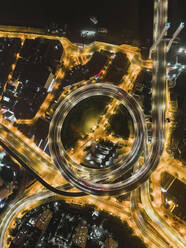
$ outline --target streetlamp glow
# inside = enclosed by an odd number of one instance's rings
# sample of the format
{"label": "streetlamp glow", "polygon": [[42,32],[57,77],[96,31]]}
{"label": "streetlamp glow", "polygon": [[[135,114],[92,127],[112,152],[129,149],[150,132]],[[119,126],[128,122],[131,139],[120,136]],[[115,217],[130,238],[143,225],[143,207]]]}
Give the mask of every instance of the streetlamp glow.
{"label": "streetlamp glow", "polygon": [[181,53],[184,51],[184,48],[179,48],[178,52]]}

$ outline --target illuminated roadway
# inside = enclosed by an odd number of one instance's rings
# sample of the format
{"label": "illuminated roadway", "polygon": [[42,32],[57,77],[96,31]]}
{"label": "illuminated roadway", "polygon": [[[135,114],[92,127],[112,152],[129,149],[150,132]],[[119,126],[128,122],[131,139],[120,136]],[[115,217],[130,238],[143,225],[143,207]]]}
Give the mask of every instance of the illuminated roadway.
{"label": "illuminated roadway", "polygon": [[[11,32],[3,32],[0,36],[6,37],[18,37],[22,39],[23,40],[27,38],[32,39],[38,38],[40,37],[44,38],[57,39],[61,42],[65,50],[69,51],[68,52],[64,52],[64,57],[63,56],[64,61],[64,65],[66,63],[67,68],[72,62],[68,58],[64,59],[65,56],[66,57],[70,57],[69,55],[70,53],[76,55],[74,56],[80,55],[76,52],[78,51],[73,52],[75,49],[72,44],[65,39],[66,38],[52,37],[47,35],[27,34]],[[32,124],[41,116],[43,116],[54,96],[51,92],[47,97],[40,109],[34,118],[30,120],[18,120],[17,122],[20,124]],[[144,173],[139,172],[137,176],[131,178],[129,182],[127,182],[125,187],[126,191],[131,190],[137,186],[141,181],[139,180],[145,180],[145,178],[141,178],[140,179],[139,174],[144,176],[145,174],[147,177],[147,174],[150,168],[150,163],[149,166],[143,166],[144,171],[142,172]],[[132,61],[137,52],[136,53],[137,49],[133,48],[133,52],[131,47],[127,45],[121,45],[118,50],[117,46],[111,46],[113,52],[122,49],[122,51],[126,52],[126,53],[131,60]],[[56,84],[54,85],[54,89],[56,88],[57,90],[60,79],[59,81],[59,79],[63,77],[64,73],[59,70],[56,74]],[[93,48],[97,50],[100,50],[105,48],[105,44],[103,43],[96,43],[96,41],[93,47]],[[90,47],[86,47],[84,52],[90,52]],[[127,78],[124,80],[127,81]],[[142,61],[138,62],[139,63]],[[130,84],[130,79],[129,82]]]}
{"label": "illuminated roadway", "polygon": [[[63,175],[72,183],[79,188],[89,193],[101,195],[114,195],[122,192],[125,193],[133,190],[142,183],[146,181],[152,172],[157,166],[163,151],[164,146],[165,124],[164,126],[165,114],[166,90],[166,62],[165,58],[166,54],[166,47],[163,41],[157,48],[153,56],[154,67],[153,68],[152,91],[152,143],[149,153],[145,143],[145,163],[131,176],[125,180],[115,183],[106,184],[102,183],[94,184],[96,183],[91,182],[91,177],[87,178],[90,180],[81,180],[82,174],[78,177],[65,165],[69,163],[74,164],[69,158],[67,162],[66,157],[67,157],[63,151],[63,147],[59,140],[61,134],[60,132],[62,123],[60,123],[59,118],[67,115],[67,112],[60,112],[66,106],[61,103],[56,112],[51,123],[50,134],[49,133],[51,147],[53,160],[58,168],[62,168]],[[167,8],[166,4],[160,1],[160,8],[158,28],[156,36],[159,36],[166,23],[166,14],[165,9]],[[124,161],[120,168],[128,168],[133,165],[140,156],[141,148],[141,144],[139,141],[136,150],[136,154],[132,153],[132,148],[129,155],[134,159]],[[137,122],[141,129],[140,134],[137,134],[136,139],[138,141],[141,134],[144,144],[144,140],[145,126],[144,128],[145,120]],[[132,104],[132,99],[128,101],[128,106],[131,100],[131,107],[134,117],[137,112],[143,116],[142,110],[133,103]],[[104,180],[112,179],[106,169],[104,170],[100,170],[100,179]],[[69,96],[66,101],[67,109],[68,111],[70,105],[73,100],[75,93],[72,93],[72,97]],[[116,171],[113,170],[111,176],[121,172],[116,167]],[[90,92],[88,92],[88,96],[91,96]],[[94,138],[94,133],[91,137]],[[78,147],[77,151],[81,150]],[[84,96],[86,99],[86,93]],[[76,169],[77,165],[75,165]]]}
{"label": "illuminated roadway", "polygon": [[[131,193],[131,210],[136,224],[144,235],[146,235],[152,242],[158,246],[163,247],[170,247],[170,243],[172,247],[182,248],[186,247],[186,242],[182,236],[175,229],[171,227],[172,222],[168,223],[157,211],[158,207],[157,207],[160,203],[160,209],[163,208],[161,200],[161,183],[160,170],[158,166],[158,172],[155,171],[152,178],[154,178],[158,183],[159,187],[157,192],[159,197],[157,197],[157,193],[153,194],[155,203],[153,204],[150,196],[149,185],[149,181],[143,184],[140,188],[136,190]],[[159,146],[160,150],[163,148],[164,139],[164,135],[162,131],[164,127],[163,113],[165,108],[164,103],[165,103],[166,85],[166,63],[165,59],[166,51],[166,46],[164,41],[161,41],[153,55],[154,66],[153,73],[153,79],[152,84],[158,86],[153,88],[154,89],[152,97],[154,98],[152,102],[156,105],[153,106],[154,110],[156,107],[160,110],[156,119],[160,122],[157,125],[157,133],[159,128],[161,133],[160,136],[161,137]],[[167,21],[167,9],[168,1],[155,1],[155,15],[154,19],[156,28],[154,30],[154,40],[158,39],[160,33]],[[173,175],[176,171],[182,175],[182,181],[185,177],[184,175],[185,169],[179,168],[176,163],[169,163],[171,160],[167,160],[167,154],[164,160],[164,171],[171,171]],[[157,91],[159,87],[159,91],[157,95]],[[181,229],[184,230],[184,225]],[[169,167],[167,170],[167,163]],[[182,173],[180,169],[184,171]],[[141,198],[141,204],[139,199]],[[161,114],[161,109],[163,110]],[[160,167],[162,163],[161,161]],[[153,179],[152,184],[153,186]]]}
{"label": "illuminated roadway", "polygon": [[[55,187],[63,183],[67,184],[66,183],[58,172],[54,168],[50,158],[39,149],[32,141],[21,134],[18,130],[5,120],[1,120],[1,125],[0,129],[1,135],[1,141],[19,157],[26,164],[43,179]],[[130,89],[132,88],[132,84],[138,74],[140,70],[139,66],[136,67],[134,63],[130,67],[131,72],[129,76],[126,76],[124,81],[128,84],[122,84],[126,86]],[[10,212],[14,210],[10,208],[6,213],[1,224],[1,234],[0,241],[4,243],[5,241],[3,234],[8,230],[5,230],[11,220],[10,216],[14,215]],[[127,51],[131,61],[136,53],[136,49],[129,46],[124,45],[117,50]],[[28,196],[34,193],[43,189],[39,183],[35,183],[26,193]],[[118,215],[122,218],[128,218],[128,214],[124,215],[125,210],[121,210],[121,205],[120,210],[116,215]],[[50,104],[51,98],[50,101],[45,101],[46,107],[41,106],[40,114],[46,110]],[[95,43],[96,49],[104,49],[106,43]],[[138,63],[142,63],[143,66],[148,68],[152,65],[149,62],[145,63],[139,60]],[[107,200],[107,205],[106,209],[110,212],[115,212],[111,205],[108,209],[109,203]],[[17,35],[10,33],[6,33],[1,36],[5,37],[6,36],[17,37]],[[67,65],[73,64],[73,61],[69,61],[66,57],[65,61]],[[14,200],[17,206],[21,200],[19,198]],[[57,75],[60,80],[63,74],[59,71]],[[87,51],[93,49],[94,51],[94,45],[93,48],[89,47],[85,48]],[[92,202],[91,197],[89,197],[86,202]],[[69,46],[69,54],[72,50],[70,44]],[[117,51],[116,47],[111,45],[111,47]],[[55,81],[57,86],[59,84],[59,80]],[[79,84],[85,84],[89,83],[85,81]],[[23,34],[18,34],[18,36],[25,37]],[[78,52],[74,52],[75,58],[79,57],[75,55]],[[93,77],[92,84],[96,82]],[[101,209],[103,203],[98,205]],[[26,198],[24,204],[27,205],[27,201]],[[37,36],[33,35],[34,38],[39,37],[39,35]],[[33,121],[28,120],[31,125]],[[104,71],[103,74],[100,78],[104,77]],[[64,97],[62,92],[61,98]],[[109,65],[107,65],[105,71]],[[38,196],[40,198],[40,192]],[[26,34],[28,38],[30,37]],[[68,52],[66,56],[68,57]],[[86,60],[86,55],[84,59]],[[52,94],[50,96],[52,99]],[[15,69],[15,65],[13,68]],[[34,199],[37,200],[37,198]]]}
{"label": "illuminated roadway", "polygon": [[[63,180],[61,177],[52,166],[51,159],[47,156],[29,139],[25,137],[14,127],[9,123],[3,120],[2,121],[0,130],[1,134],[1,141],[20,158],[26,164],[35,172],[45,180],[52,184],[53,186],[57,186],[63,183]],[[120,87],[126,91],[131,90],[134,82],[142,67],[147,68],[151,68],[151,61],[143,61],[139,56],[138,49],[127,45],[116,46],[100,42],[96,42],[91,46],[85,47],[84,51],[81,55],[81,59],[85,64],[87,60],[87,55],[91,54],[94,50],[108,49],[114,52],[120,51],[126,53],[128,57],[131,62],[129,69],[129,75],[124,76],[123,82]],[[67,68],[69,68],[77,63],[78,63],[79,53],[77,50],[77,48],[65,39],[59,38],[64,48],[64,55],[62,55],[62,59],[64,62]],[[22,39],[22,43],[26,38],[30,39],[41,38],[59,39],[55,37],[32,34],[21,33],[11,32],[2,32],[0,35],[2,37],[18,37]],[[43,116],[45,112],[48,108],[53,99],[53,94],[51,92],[38,112],[34,118],[30,120],[23,120],[19,123],[32,125],[34,121],[39,117],[37,116]],[[7,231],[6,227],[11,220],[9,217],[14,215],[11,215],[11,209],[10,208],[9,211],[5,212],[5,216],[1,224],[1,230],[2,230],[0,239],[3,243],[5,240],[3,234]],[[111,205],[108,209],[109,203],[107,200],[107,208],[109,212],[112,212],[124,219],[129,223],[134,230],[136,230],[132,222],[128,216],[128,214],[124,214],[125,211],[121,210],[121,205],[120,207],[120,211],[116,213]],[[64,75],[63,71],[59,70],[56,74],[56,80],[54,86],[54,90],[57,89],[60,82]],[[27,193],[29,195],[34,193],[43,189],[39,183],[35,183],[33,187],[31,187]],[[91,197],[87,198],[87,202],[92,203]],[[124,208],[129,210],[129,204]],[[12,66],[12,70],[15,70],[15,66],[16,65]],[[80,84],[89,84],[85,81]],[[110,64],[108,63],[105,69],[106,70]],[[93,78],[92,83],[97,82]],[[104,69],[103,74],[100,78],[104,77]],[[62,93],[61,97],[64,98],[63,93]],[[28,202],[25,200],[25,206]],[[99,208],[101,209],[101,204],[99,204]],[[19,205],[19,199],[17,199],[18,203]],[[123,206],[126,205],[124,201]],[[19,58],[18,54],[16,58]],[[64,182],[66,185],[66,180]],[[108,200],[111,202],[113,200]]]}
{"label": "illuminated roadway", "polygon": [[[165,72],[166,63],[165,59],[166,47],[163,41],[157,48],[153,56],[154,65],[153,72],[152,103],[153,133],[152,142],[152,146],[145,160],[145,165],[138,171],[134,175],[123,187],[126,187],[126,191],[131,190],[148,178],[150,173],[154,170],[158,163],[163,150],[164,138],[164,123],[166,84],[165,85],[166,77]],[[33,146],[33,150],[23,142],[22,138],[17,137],[16,130],[12,131],[12,127],[7,131],[7,126],[2,124],[1,125],[0,130],[1,136],[1,140],[15,152],[18,154],[25,163],[30,163],[29,166],[35,170],[42,178],[49,181],[53,178],[52,174],[57,173],[56,179],[60,176],[60,180],[56,182],[56,186],[60,185],[62,178],[53,166],[53,164],[49,157],[43,159],[43,152],[39,157],[39,152],[35,152],[39,148]],[[62,61],[64,58],[65,65],[70,68],[71,64],[78,63],[78,58],[79,54],[74,46],[64,38],[54,37],[53,36],[32,34],[12,32],[1,32],[0,37],[18,37],[23,40],[27,38],[30,39],[34,39],[40,37],[48,39],[56,39],[60,40],[64,48],[67,52],[62,57]],[[155,1],[155,6],[160,7],[159,16],[159,23],[156,36],[158,36],[163,26],[166,22],[166,1]],[[156,215],[152,210],[150,205],[149,194],[146,187],[148,187],[148,183],[146,183],[143,191],[141,188],[141,198],[146,209],[146,214],[155,220]],[[33,120],[21,121],[23,122],[31,124],[47,110],[53,98],[52,92],[44,103],[40,111]],[[168,228],[166,233],[170,232],[173,237],[171,242],[178,242],[179,247],[184,247],[182,242],[172,229],[173,228]],[[132,55],[130,46],[120,46],[120,49],[124,49],[126,53],[128,52],[128,56],[131,56],[131,62],[134,58],[135,48]],[[63,72],[59,70],[56,75],[57,80],[54,86],[57,89],[60,79],[64,76]],[[156,235],[157,239],[157,243],[163,247],[168,247],[167,243]],[[105,48],[105,43],[95,43],[93,48],[97,47],[97,50]],[[152,235],[153,229],[148,227],[142,230],[144,234]],[[84,51],[87,51],[83,54],[90,54],[91,48],[87,46]],[[143,215],[137,214],[139,223],[143,223],[142,219]],[[131,202],[134,209],[135,209],[136,200],[135,196]],[[3,231],[0,237],[1,244],[4,242]],[[117,46],[111,46],[114,52],[118,50]],[[163,222],[160,221],[159,227],[161,232]],[[88,57],[84,56],[84,62],[86,63]],[[70,53],[75,55],[68,59]],[[131,87],[129,79],[128,89]],[[137,62],[142,63],[139,59]],[[144,62],[142,66],[146,66]],[[10,133],[15,131],[15,134]],[[39,165],[40,163],[40,167],[36,167]],[[152,243],[150,247],[153,247]],[[148,66],[149,61],[146,65]]]}

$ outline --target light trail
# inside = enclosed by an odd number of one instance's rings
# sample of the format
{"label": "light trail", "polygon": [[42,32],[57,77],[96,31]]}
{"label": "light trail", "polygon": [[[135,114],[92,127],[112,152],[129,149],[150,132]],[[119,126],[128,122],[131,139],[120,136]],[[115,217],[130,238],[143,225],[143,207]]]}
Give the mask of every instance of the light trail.
{"label": "light trail", "polygon": [[152,247],[153,244],[156,248],[159,247],[164,248],[168,248],[170,247],[168,243],[153,226],[149,224],[148,220],[149,218],[144,209],[141,203],[139,203],[137,199],[140,199],[140,191],[141,190],[137,189],[131,192],[130,202],[131,208],[131,213],[135,222],[136,225],[139,229],[141,233],[139,235],[143,241],[143,239],[144,235],[147,239],[148,238],[150,244],[149,247]]}
{"label": "light trail", "polygon": [[[146,160],[146,162],[138,172],[127,180],[122,183],[123,191],[125,188],[125,192],[133,190],[135,187],[147,179],[150,173],[154,170],[158,163],[163,150],[164,134],[164,123],[165,101],[165,76],[161,71],[161,75],[154,76],[152,104],[153,131],[152,145],[150,155]],[[50,141],[53,158],[58,168],[62,167],[64,169],[65,160],[60,154],[60,160],[58,154],[64,148],[60,142],[60,149],[57,144],[60,139],[55,132],[51,131]],[[110,185],[106,185],[103,191],[103,184],[99,184],[96,189],[98,189],[97,194],[114,194],[108,189]],[[128,85],[131,85],[131,83],[136,77],[140,71],[140,67],[136,67],[136,70],[134,70],[131,78],[128,75]],[[94,133],[96,138],[96,132],[100,134],[100,130],[104,127],[107,121],[103,115],[103,125],[100,124],[101,129],[98,128],[99,131],[96,131],[88,137],[85,143],[89,141],[92,138],[94,138]],[[53,130],[58,120],[59,122],[59,117],[55,114],[51,123],[51,130]],[[84,182],[80,185],[78,185],[77,179],[75,185],[78,186],[82,189],[85,188],[81,185],[88,185],[87,182]],[[135,108],[134,106],[130,108],[135,112],[136,111],[142,112],[140,108],[136,106]],[[82,146],[82,142],[81,141],[76,148],[77,153]],[[113,107],[110,107],[109,111],[114,112],[115,110],[115,105],[113,102]],[[142,126],[141,134],[144,135],[144,129],[143,123],[138,125]],[[68,101],[73,102],[74,96],[72,92],[72,98]],[[159,51],[159,56],[165,55]],[[70,158],[68,161],[72,161],[69,163],[75,164]],[[129,167],[130,163],[126,163],[126,167]],[[60,110],[62,106],[60,105],[57,111]],[[68,113],[63,113],[65,117]],[[136,153],[136,158],[140,155]],[[129,58],[132,60],[134,55]],[[72,176],[70,181],[73,182]],[[59,125],[58,129],[62,129]],[[53,137],[56,140],[52,141]],[[79,153],[82,157],[82,152]],[[90,187],[88,191],[90,193]],[[68,157],[67,155],[64,156]],[[121,191],[121,184],[120,189]],[[62,125],[62,123],[59,124]]]}
{"label": "light trail", "polygon": [[[20,133],[20,131],[18,130],[9,123],[3,120],[0,127],[0,134],[2,141],[20,157],[24,162],[29,164],[30,168],[34,169],[40,176],[49,182],[56,187],[61,184],[65,184],[66,182],[63,178],[61,181],[61,177],[53,167],[53,164],[48,156],[41,151],[32,141]],[[70,68],[72,63],[77,63],[75,57],[79,57],[79,52],[77,52],[77,47],[64,38],[62,38],[44,35],[21,33],[13,32],[0,32],[0,37],[14,37],[23,39],[27,39],[44,38],[49,39],[60,40],[64,49],[63,58],[61,58],[65,66]],[[114,214],[118,216],[123,220],[126,220],[134,230],[137,235],[139,231],[135,228],[130,216],[129,215],[129,205],[123,203],[124,208],[128,210],[126,211],[119,205],[117,211],[113,209],[114,200],[110,199],[111,204],[109,206],[108,200],[104,201],[99,199],[100,203],[97,204],[96,198],[89,197],[85,197],[84,204],[90,204],[95,203],[99,209],[104,209],[110,211]],[[8,226],[12,221],[16,214],[15,210],[12,205],[11,205],[5,213],[5,215],[2,219],[1,226],[0,239],[1,245],[6,239],[6,235],[9,230]],[[99,50],[103,49],[107,50],[106,47],[113,50],[114,52],[121,51],[124,49],[128,52],[130,59],[133,60],[136,54],[137,48],[133,49],[133,55],[130,55],[132,47],[130,46],[125,46],[121,49],[116,46],[106,44],[106,43],[95,42],[95,44],[89,46],[84,50],[90,51],[95,49]],[[37,182],[24,194],[30,195],[44,189]],[[24,197],[23,201],[23,205],[20,204],[19,199],[16,198],[14,202],[16,203],[19,208],[16,211],[18,211],[29,202]],[[46,105],[40,113],[42,115],[50,104],[52,97],[50,96],[46,101],[47,107]],[[78,204],[82,204],[83,200],[82,198],[76,199],[72,198],[72,203],[77,202]],[[34,203],[37,199],[42,200],[39,193],[38,199],[35,195],[31,196]],[[60,79],[64,76],[62,71],[58,71],[58,76]],[[69,55],[73,53],[75,55],[73,59],[68,59]],[[26,120],[25,123],[31,125],[33,120]],[[145,65],[141,65],[146,67],[144,61],[140,60],[137,62]],[[58,83],[56,80],[56,85],[54,85],[54,89],[58,88]],[[46,198],[50,197],[51,193],[47,193]],[[96,82],[93,77],[92,84]],[[90,58],[90,56],[85,56],[85,58]],[[83,84],[87,85],[87,82],[83,82]],[[128,80],[129,84],[133,81]],[[109,68],[107,67],[105,71]],[[15,66],[12,68],[15,69]]]}
{"label": "light trail", "polygon": [[[153,87],[153,100],[152,98],[153,106],[152,108],[153,112],[153,135],[151,151],[150,150],[149,156],[146,161],[146,165],[135,174],[137,174],[130,179],[129,183],[133,183],[133,186],[127,188],[127,184],[125,181],[126,190],[131,190],[146,179],[158,163],[163,149],[164,137],[164,123],[165,101],[165,57],[165,46],[161,43],[155,52],[159,60],[153,59],[154,66]],[[137,60],[135,55],[139,54],[138,49],[125,45],[118,47],[99,42],[95,42],[94,45],[86,46],[85,47],[82,54],[77,51],[77,47],[64,38],[51,36],[34,34],[11,32],[0,32],[0,37],[18,37],[22,39],[34,39],[40,37],[48,39],[55,39],[60,40],[64,48],[64,54],[62,59],[67,69],[80,62],[79,57],[84,63],[90,59],[89,53],[90,55],[93,49],[99,51],[102,49],[111,49],[115,52],[119,50],[126,53],[131,62],[134,70],[131,69],[131,73],[123,78],[123,86],[125,91],[130,90],[133,86],[135,79],[142,67],[147,68],[151,68],[152,65],[150,60],[146,61],[141,60],[139,55]],[[12,140],[16,137],[10,135],[3,127],[0,131],[0,134],[3,134],[3,139],[10,142],[12,149],[14,144],[15,145],[14,149],[19,148],[17,152],[19,154],[26,152],[27,155],[32,164],[38,156],[35,152],[28,147],[24,148],[25,143],[20,139],[11,144]],[[156,0],[155,3],[156,8],[162,8],[157,12],[159,16],[157,19],[158,23],[155,37],[157,38],[166,20],[166,2]],[[136,215],[136,219],[141,223],[139,227],[143,229],[143,233],[148,237],[157,238],[157,244],[162,244],[162,247],[167,247],[166,241],[161,239],[157,234],[153,235],[153,230],[156,234],[156,230],[148,226],[151,224],[147,224],[147,229],[143,227],[143,222],[141,218],[143,217],[138,210],[139,214]],[[43,116],[46,110],[50,105],[50,104],[53,99],[51,94],[36,116]],[[52,176],[48,174],[50,170],[46,165],[41,172],[41,175],[52,181]],[[58,71],[58,76],[61,80],[64,75],[62,71]],[[94,202],[91,197],[87,197],[87,202]],[[68,59],[70,53],[74,54],[73,58]],[[58,88],[59,82],[56,82],[54,89]],[[26,124],[32,123],[33,120],[27,120]],[[44,156],[42,152],[40,160],[42,160]],[[3,231],[0,240],[1,242],[3,239]],[[135,229],[134,225],[131,222],[131,226]],[[18,135],[16,130],[14,130],[16,136]],[[34,144],[32,148],[37,150]],[[56,180],[58,177],[55,171]],[[151,213],[150,208],[146,209]],[[127,87],[124,82],[128,82]],[[35,191],[30,190],[30,194]],[[12,70],[16,69],[13,65]],[[12,132],[11,125],[9,130]],[[175,233],[169,230],[173,236],[173,233]],[[81,83],[87,84],[87,82],[83,82]],[[115,215],[119,215],[118,211]],[[153,214],[151,218],[155,218]],[[42,169],[42,166],[37,168]],[[150,247],[153,247],[152,242]],[[53,165],[51,162],[51,168]],[[147,239],[145,243],[148,243]],[[184,230],[182,230],[183,234]]]}
{"label": "light trail", "polygon": [[[137,159],[140,155],[143,144],[144,136],[144,118],[140,107],[134,99],[125,92],[118,88],[108,84],[97,83],[97,84],[90,85],[84,86],[79,89],[75,91],[67,97],[59,105],[54,115],[50,126],[49,135],[49,145],[51,150],[51,154],[54,160],[56,165],[59,169],[65,178],[66,178],[76,185],[80,189],[93,194],[104,195],[112,195],[120,193],[123,191],[123,183],[125,184],[127,180],[122,182],[110,184],[91,183],[90,178],[94,179],[95,177],[99,181],[106,180],[111,177],[113,178],[117,178],[124,174]],[[61,141],[61,130],[64,120],[68,113],[70,109],[82,100],[87,98],[93,95],[102,95],[105,94],[111,97],[114,97],[122,103],[127,109],[133,119],[135,136],[137,137],[130,151],[123,162],[123,160],[121,160],[116,167],[113,166],[112,171],[108,168],[97,170],[89,168],[85,168],[85,167],[75,163],[68,155],[65,150]],[[72,171],[71,165],[79,171],[80,175],[74,174]],[[110,104],[107,108],[111,111],[115,108],[115,104]],[[105,125],[106,120],[103,116],[102,120],[104,125]],[[85,175],[85,178],[89,177],[89,180],[83,180]],[[132,184],[131,178],[127,181]],[[66,166],[66,163],[70,165],[70,167]],[[109,110],[108,115],[110,116]]]}
{"label": "light trail", "polygon": [[[170,247],[170,243],[174,247],[186,247],[186,242],[184,239],[186,235],[186,229],[184,225],[179,224],[174,229],[173,224],[172,217],[164,210],[161,195],[161,173],[164,171],[169,171],[170,174],[174,174],[180,170],[180,177],[182,177],[182,180],[185,179],[185,170],[181,171],[179,165],[174,159],[170,158],[168,154],[164,151],[162,158],[158,167],[152,175],[151,177],[152,181],[151,186],[153,190],[154,201],[152,202],[150,195],[149,188],[149,182],[147,181],[138,191],[138,195],[135,195],[135,191],[132,192],[131,205],[132,210],[134,210],[134,218],[136,223],[139,227],[143,235],[147,233],[148,239],[155,243],[157,242],[153,239],[159,238],[168,242],[168,244],[164,244],[162,243],[161,247]],[[164,2],[160,0],[161,1],[155,1],[154,7],[157,14],[158,15],[154,15],[154,21],[155,25],[154,34],[154,39],[157,39],[160,31],[163,26],[163,22],[166,22],[167,11],[167,7],[168,1]],[[162,48],[161,43],[156,52],[157,54],[158,61],[155,61],[154,78],[161,81],[162,77],[158,76],[158,71],[162,72],[162,65],[165,69],[166,65],[164,61],[162,64],[162,59],[161,50],[166,55],[166,47]],[[170,127],[166,134],[165,150],[169,144],[168,140],[170,133]],[[168,113],[171,106],[168,103],[166,113]],[[141,220],[145,223],[142,225],[139,224]],[[166,221],[164,215],[167,216],[168,214],[168,218]],[[163,96],[166,90],[164,87]],[[158,94],[156,97],[160,96],[162,94]],[[138,202],[141,197],[141,203]],[[143,225],[147,225],[146,226],[145,230]],[[159,57],[158,54],[158,50],[159,48]],[[151,229],[155,227],[155,230]],[[149,232],[145,231],[149,230]],[[169,166],[166,165],[169,164]]]}

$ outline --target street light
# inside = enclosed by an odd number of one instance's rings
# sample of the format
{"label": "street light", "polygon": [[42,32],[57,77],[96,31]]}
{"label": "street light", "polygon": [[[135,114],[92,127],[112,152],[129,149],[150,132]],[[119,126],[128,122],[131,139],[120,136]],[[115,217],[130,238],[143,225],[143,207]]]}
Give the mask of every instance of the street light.
{"label": "street light", "polygon": [[178,53],[182,53],[184,50],[184,48],[179,48]]}

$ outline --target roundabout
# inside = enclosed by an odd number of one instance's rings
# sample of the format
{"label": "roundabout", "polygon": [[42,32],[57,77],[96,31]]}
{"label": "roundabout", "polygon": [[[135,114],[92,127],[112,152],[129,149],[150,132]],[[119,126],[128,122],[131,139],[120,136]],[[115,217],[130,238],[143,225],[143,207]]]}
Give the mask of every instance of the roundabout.
{"label": "roundabout", "polygon": [[[133,166],[138,160],[143,149],[145,136],[144,116],[139,105],[132,96],[131,96],[123,90],[112,85],[103,83],[97,83],[84,86],[73,92],[62,101],[59,104],[56,110],[50,125],[49,136],[49,141],[50,151],[55,164],[65,178],[72,184],[84,192],[96,195],[117,195],[122,193],[126,193],[137,186],[139,180],[144,172],[142,172],[144,165],[142,167],[137,173],[133,174],[124,180],[120,179],[130,170],[133,170]],[[67,152],[61,139],[61,134],[65,120],[70,112],[76,105],[93,96],[106,96],[111,97],[112,101],[107,108],[106,113],[100,118],[109,118],[111,113],[117,109],[119,105],[123,105],[127,110],[131,118],[133,123],[135,140],[126,156],[120,156],[120,158],[117,162],[106,168],[93,168],[87,167],[82,163],[76,163]],[[91,133],[84,143],[89,143],[96,142],[94,139],[96,132],[104,133],[104,124],[99,126]],[[81,145],[78,149],[84,149]],[[107,136],[108,140],[110,135]],[[97,129],[102,129],[98,131]]]}

